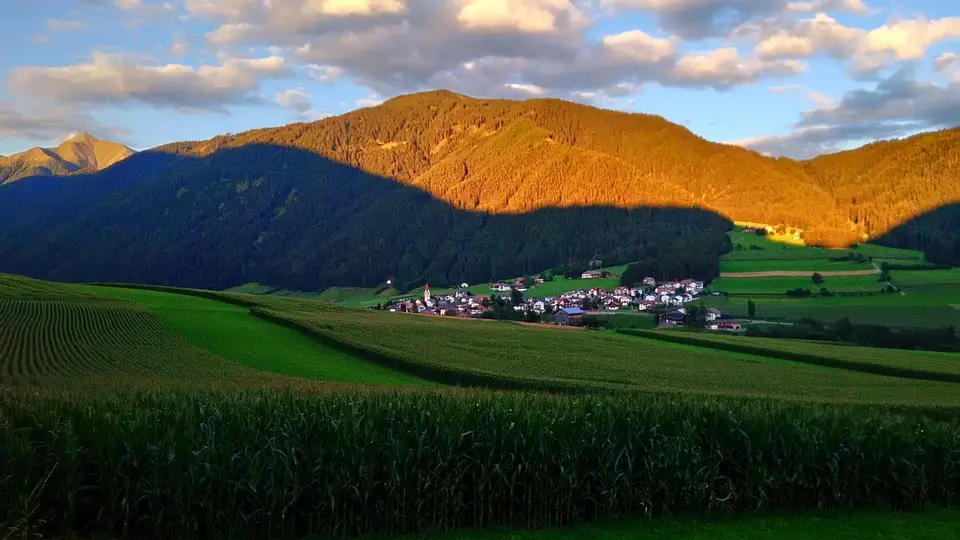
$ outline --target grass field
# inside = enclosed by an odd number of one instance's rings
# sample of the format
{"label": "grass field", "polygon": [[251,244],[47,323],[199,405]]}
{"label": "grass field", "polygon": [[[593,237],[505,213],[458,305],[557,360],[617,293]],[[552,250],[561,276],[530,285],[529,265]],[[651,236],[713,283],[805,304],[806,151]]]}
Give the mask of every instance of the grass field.
{"label": "grass field", "polygon": [[893,282],[909,291],[912,288],[922,289],[924,287],[954,287],[955,292],[960,293],[960,268],[953,268],[944,270],[895,270],[890,272],[891,276]]}
{"label": "grass field", "polygon": [[[833,370],[757,356],[678,345],[601,332],[588,332],[520,325],[494,321],[464,320],[356,310],[334,306],[290,303],[272,306],[269,298],[261,298],[263,310],[285,322],[306,326],[319,335],[379,358],[385,365],[432,374],[449,382],[529,388],[608,391],[667,391],[833,401],[939,405],[960,405],[960,392],[950,383],[906,380],[841,370]],[[431,343],[428,350],[421,343]]]}
{"label": "grass field", "polygon": [[104,297],[77,287],[57,285],[0,274],[0,386],[32,384],[147,384],[176,385],[214,381],[224,385],[250,383],[263,379],[262,374],[225,360],[192,344],[181,335],[167,327],[153,312],[133,304]]}
{"label": "grass field", "polygon": [[711,347],[713,343],[718,347],[729,346],[730,351],[739,349],[748,350],[755,349],[765,354],[787,353],[783,358],[795,358],[803,362],[802,357],[809,357],[811,363],[816,363],[822,358],[822,364],[845,365],[850,369],[871,371],[878,368],[914,372],[920,377],[929,376],[943,376],[948,379],[960,381],[960,362],[956,353],[922,351],[909,351],[855,346],[812,341],[785,339],[776,339],[712,333],[700,333],[680,335],[674,330],[637,332],[645,337],[686,340],[698,346]]}
{"label": "grass field", "polygon": [[783,271],[807,271],[811,273],[816,272],[874,271],[875,267],[870,263],[839,262],[827,260],[787,259],[783,260],[721,260],[721,273],[728,273]]}
{"label": "grass field", "polygon": [[302,378],[310,380],[405,386],[420,386],[431,383],[410,375],[386,368],[318,342],[294,330],[267,322],[249,315],[247,308],[203,298],[155,291],[99,287],[91,287],[90,290],[138,304],[157,314],[164,324],[183,335],[191,343],[218,356],[257,370]]}
{"label": "grass field", "polygon": [[[960,503],[960,416],[960,384],[872,374],[776,358],[778,350],[809,352],[811,344],[765,341],[760,355],[600,331],[568,330],[508,323],[377,312],[288,297],[225,293],[58,285],[0,275],[0,476],[0,538],[302,538],[457,531],[450,538],[492,535],[462,531],[482,527],[510,527],[519,537],[531,537],[515,528],[561,527],[592,520],[632,516],[721,516],[857,508],[896,508]],[[747,538],[762,531],[786,538],[812,522],[766,517],[757,522],[645,522],[657,537]],[[813,345],[815,354],[939,373],[958,373],[958,368],[938,354]],[[490,387],[564,391],[576,395],[441,388],[340,388],[303,379],[383,381],[410,386],[420,382],[403,372],[440,381]],[[858,533],[896,531],[897,515],[862,516]],[[910,533],[950,534],[948,511],[939,511]],[[617,529],[609,525],[570,531],[575,539]],[[647,316],[617,314],[611,320],[648,320]],[[826,523],[816,533],[847,530]]]}
{"label": "grass field", "polygon": [[811,277],[762,277],[732,278],[722,277],[711,282],[707,288],[710,291],[718,291],[733,294],[749,294],[753,293],[770,294],[785,294],[786,291],[798,288],[810,289],[815,295],[821,288],[825,288],[832,292],[879,292],[885,289],[886,285],[878,281],[875,275],[863,276],[823,276],[823,284],[814,284]]}
{"label": "grass field", "polygon": [[911,291],[904,296],[890,293],[858,297],[792,298],[784,296],[771,296],[707,297],[702,300],[703,305],[720,309],[724,314],[735,317],[748,317],[748,301],[752,300],[756,305],[756,317],[762,319],[796,321],[803,318],[811,318],[826,322],[833,322],[845,317],[857,324],[869,324],[899,327],[934,328],[952,325],[960,329],[960,311],[947,303],[949,297],[929,293],[919,294]]}
{"label": "grass field", "polygon": [[[733,251],[723,257],[723,261],[772,260],[826,260],[844,255],[851,252],[881,260],[888,260],[902,264],[910,261],[923,262],[923,252],[900,249],[866,243],[860,244],[855,248],[833,249],[787,244],[751,233],[744,233],[742,227],[736,227],[730,234],[731,241],[734,247]],[[750,249],[750,245],[761,249],[760,250]],[[743,249],[736,249],[737,244],[741,245]]]}

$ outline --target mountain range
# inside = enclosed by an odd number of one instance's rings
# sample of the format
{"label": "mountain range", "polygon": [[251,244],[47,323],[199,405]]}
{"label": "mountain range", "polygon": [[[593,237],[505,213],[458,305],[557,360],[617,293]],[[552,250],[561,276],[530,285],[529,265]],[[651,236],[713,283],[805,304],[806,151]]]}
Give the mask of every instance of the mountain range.
{"label": "mountain range", "polygon": [[[769,158],[739,147],[710,142],[658,116],[617,112],[551,99],[521,101],[474,99],[443,90],[397,97],[377,106],[318,121],[166,145],[134,155],[108,169],[67,184],[51,178],[16,182],[0,190],[0,207],[7,213],[0,242],[0,269],[62,280],[124,280],[199,286],[229,286],[249,280],[313,290],[331,285],[373,285],[388,277],[411,283],[426,279],[444,284],[528,273],[601,255],[608,261],[646,261],[652,273],[710,277],[717,269],[717,256],[729,246],[724,234],[733,219],[802,228],[808,243],[838,246],[880,236],[909,221],[960,200],[960,129],[931,133],[802,161]],[[890,237],[919,248],[936,241],[951,256],[955,232],[927,227],[922,235],[901,232]]]}
{"label": "mountain range", "polygon": [[7,183],[33,176],[62,176],[77,173],[95,172],[106,168],[133,155],[134,151],[119,143],[100,140],[86,133],[74,135],[55,148],[34,147],[24,152],[5,157],[0,155],[0,184]]}

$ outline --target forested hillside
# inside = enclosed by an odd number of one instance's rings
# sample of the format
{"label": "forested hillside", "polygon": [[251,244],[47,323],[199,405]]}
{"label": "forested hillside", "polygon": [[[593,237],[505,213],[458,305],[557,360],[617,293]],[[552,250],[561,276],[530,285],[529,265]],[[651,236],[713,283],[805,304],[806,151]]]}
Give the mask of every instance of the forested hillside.
{"label": "forested hillside", "polygon": [[[708,142],[684,128],[656,116],[609,111],[553,99],[522,101],[472,99],[443,90],[398,97],[377,107],[358,110],[336,118],[215,138],[209,141],[167,145],[159,149],[185,155],[205,155],[216,150],[257,143],[299,148],[406,184],[419,186],[457,208],[502,213],[526,212],[540,208],[591,205],[612,205],[624,208],[643,206],[699,206],[741,220],[787,223],[806,228],[838,213],[830,194],[811,182],[802,166],[790,160],[772,160],[742,148]],[[764,204],[746,204],[760,199]]]}
{"label": "forested hillside", "polygon": [[953,248],[960,236],[960,219],[954,203],[960,202],[960,128],[927,133],[899,141],[884,141],[853,150],[818,157],[805,163],[808,174],[835,198],[839,206],[846,209],[848,219],[872,237],[880,236],[880,242],[899,247],[926,250],[931,260],[960,262],[960,249]]}
{"label": "forested hillside", "polygon": [[629,210],[600,206],[542,210],[516,215],[498,215],[460,210],[420,190],[327,159],[310,152],[275,145],[249,144],[197,158],[145,152],[105,172],[65,183],[42,179],[18,182],[0,190],[0,207],[7,209],[0,238],[0,264],[4,271],[67,281],[121,281],[223,288],[250,281],[314,291],[333,285],[375,285],[393,277],[398,284],[480,282],[500,277],[533,273],[560,263],[588,260],[598,254],[608,263],[650,260],[660,278],[685,276],[712,277],[718,273],[718,254],[728,248],[728,220],[698,209],[641,208]]}
{"label": "forested hillside", "polygon": [[[602,254],[605,261],[658,260],[660,275],[710,277],[717,272],[717,256],[728,246],[723,233],[732,219],[805,228],[808,242],[837,246],[875,235],[960,198],[958,129],[800,162],[767,158],[739,147],[711,143],[660,117],[609,111],[551,99],[518,101],[473,99],[441,90],[399,97],[377,106],[329,119],[169,145],[138,154],[105,171],[64,184],[33,179],[0,188],[3,233],[0,239],[0,270],[62,280],[118,280],[213,287],[256,281],[292,288],[318,289],[331,285],[373,285],[391,276],[402,283],[478,281],[529,272]],[[922,235],[909,223],[892,238],[905,247],[927,247],[940,221],[927,221]]]}

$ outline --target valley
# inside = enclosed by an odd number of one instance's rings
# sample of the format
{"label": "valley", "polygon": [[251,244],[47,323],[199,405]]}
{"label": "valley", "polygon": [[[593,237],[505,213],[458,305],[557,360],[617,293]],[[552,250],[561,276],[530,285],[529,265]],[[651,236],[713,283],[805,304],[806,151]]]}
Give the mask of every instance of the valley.
{"label": "valley", "polygon": [[960,459],[960,228],[959,131],[956,127],[799,161],[708,141],[659,116],[622,113],[554,99],[477,99],[444,90],[402,96],[339,116],[136,151],[84,135],[0,160],[0,525],[2,538],[490,538],[494,537],[763,538],[956,536]]}

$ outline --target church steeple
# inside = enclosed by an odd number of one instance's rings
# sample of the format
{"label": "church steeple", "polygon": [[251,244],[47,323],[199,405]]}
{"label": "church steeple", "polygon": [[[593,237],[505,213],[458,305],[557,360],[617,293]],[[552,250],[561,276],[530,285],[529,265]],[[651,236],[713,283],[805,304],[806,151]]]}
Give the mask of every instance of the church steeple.
{"label": "church steeple", "polygon": [[429,287],[429,283],[425,283],[424,296],[424,301],[425,303],[430,302],[431,298],[430,288]]}

